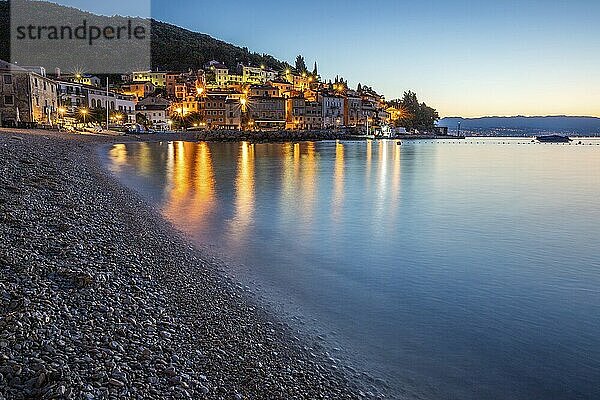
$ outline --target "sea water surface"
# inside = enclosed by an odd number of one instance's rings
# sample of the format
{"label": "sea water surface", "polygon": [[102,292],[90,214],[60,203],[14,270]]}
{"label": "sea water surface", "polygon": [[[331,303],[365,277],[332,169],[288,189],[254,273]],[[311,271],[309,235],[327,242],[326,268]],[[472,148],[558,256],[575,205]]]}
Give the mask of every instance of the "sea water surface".
{"label": "sea water surface", "polygon": [[420,141],[416,142],[374,141],[273,144],[161,142],[113,145],[106,156],[107,165],[122,181],[156,204],[168,219],[202,245],[214,246],[295,306],[306,318],[317,322],[361,363],[362,367],[382,376],[397,390],[393,397],[440,399],[600,399],[600,141],[584,141],[583,145],[531,144],[529,139],[468,139],[464,141]]}

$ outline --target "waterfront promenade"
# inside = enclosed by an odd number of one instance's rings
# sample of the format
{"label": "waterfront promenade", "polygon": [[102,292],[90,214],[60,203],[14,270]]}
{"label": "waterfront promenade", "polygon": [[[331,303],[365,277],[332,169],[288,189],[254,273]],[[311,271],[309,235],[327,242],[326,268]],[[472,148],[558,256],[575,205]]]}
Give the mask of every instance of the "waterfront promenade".
{"label": "waterfront promenade", "polygon": [[329,364],[322,344],[296,333],[257,302],[249,292],[219,270],[219,261],[200,252],[133,192],[123,187],[102,168],[98,159],[99,145],[140,139],[133,137],[114,137],[0,130],[0,399],[49,398],[85,399],[102,398],[156,398],[273,399],[277,398],[334,399],[369,398],[368,389],[358,387],[357,379],[346,375]]}

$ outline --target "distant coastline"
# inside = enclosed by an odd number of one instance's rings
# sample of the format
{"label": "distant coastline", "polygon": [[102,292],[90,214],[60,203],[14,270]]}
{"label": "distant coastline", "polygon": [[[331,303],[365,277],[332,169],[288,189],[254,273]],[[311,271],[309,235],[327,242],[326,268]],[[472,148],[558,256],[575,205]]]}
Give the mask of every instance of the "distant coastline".
{"label": "distant coastline", "polygon": [[456,132],[460,123],[461,133],[468,135],[479,136],[533,136],[547,134],[560,134],[576,136],[600,136],[600,118],[596,117],[580,116],[539,116],[527,117],[523,116],[505,117],[490,116],[477,118],[447,117],[441,119],[438,123],[439,126],[448,127],[450,132]]}

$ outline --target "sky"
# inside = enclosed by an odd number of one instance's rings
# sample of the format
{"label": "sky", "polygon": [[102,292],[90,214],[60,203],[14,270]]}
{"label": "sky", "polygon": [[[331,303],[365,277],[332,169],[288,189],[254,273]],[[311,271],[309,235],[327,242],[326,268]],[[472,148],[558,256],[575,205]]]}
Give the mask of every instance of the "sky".
{"label": "sky", "polygon": [[[389,99],[401,97],[405,90],[414,90],[421,100],[438,109],[441,116],[576,115],[600,116],[600,4],[599,0],[506,0],[502,1],[432,0],[351,0],[255,1],[152,0],[151,14],[154,18],[196,31],[293,63],[298,54],[302,54],[310,68],[317,60],[320,74],[327,79],[342,75],[353,87],[360,82],[372,86]],[[104,14],[145,15],[147,11],[148,0],[118,1],[61,0],[57,2]]]}

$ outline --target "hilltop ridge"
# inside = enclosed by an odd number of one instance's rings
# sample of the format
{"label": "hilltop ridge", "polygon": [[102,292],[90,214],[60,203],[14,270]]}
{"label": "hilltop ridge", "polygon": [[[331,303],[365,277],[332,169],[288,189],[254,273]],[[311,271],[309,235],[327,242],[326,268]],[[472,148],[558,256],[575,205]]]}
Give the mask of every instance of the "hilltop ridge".
{"label": "hilltop ridge", "polygon": [[[249,48],[237,46],[215,38],[207,34],[195,32],[169,23],[151,19],[151,41],[152,69],[176,70],[189,69],[195,70],[202,68],[204,64],[211,60],[217,60],[234,69],[238,62],[256,65],[261,65],[278,70],[285,68],[286,63],[268,54],[262,54],[250,51]],[[75,8],[48,2],[40,1],[31,7],[44,7],[43,12],[49,20],[65,20],[76,21],[91,15],[100,20],[104,19],[108,20],[115,17],[124,18],[120,16],[111,17],[107,16],[100,16]],[[10,61],[10,9],[8,1],[0,0],[0,59]],[[133,22],[142,18],[132,17]]]}

